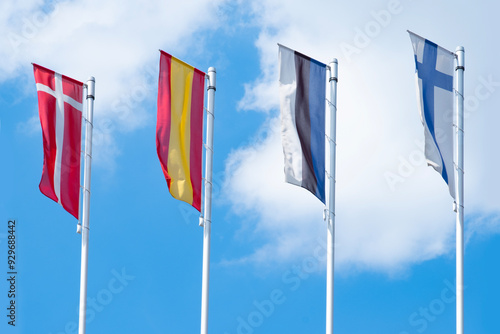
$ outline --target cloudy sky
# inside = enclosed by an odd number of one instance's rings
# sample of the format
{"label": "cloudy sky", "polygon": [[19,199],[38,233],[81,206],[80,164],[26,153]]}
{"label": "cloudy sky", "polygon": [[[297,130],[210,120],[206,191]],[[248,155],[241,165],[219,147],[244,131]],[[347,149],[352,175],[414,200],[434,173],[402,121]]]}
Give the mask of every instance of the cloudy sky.
{"label": "cloudy sky", "polygon": [[500,72],[495,66],[500,47],[491,38],[499,30],[496,17],[499,5],[456,1],[354,1],[350,2],[274,0],[173,2],[169,1],[74,1],[4,0],[0,5],[0,151],[4,157],[0,176],[0,255],[7,262],[8,219],[16,219],[18,247],[17,316],[15,328],[6,324],[8,280],[0,279],[2,333],[77,333],[81,236],[75,233],[77,220],[38,191],[43,159],[42,142],[32,64],[36,63],[81,81],[96,77],[90,233],[87,333],[197,333],[200,325],[202,230],[198,225],[198,212],[170,196],[155,151],[156,102],[159,48],[205,71],[212,65],[217,71],[217,89],[215,101],[214,186],[209,327],[209,333],[313,333],[325,331],[325,250],[326,230],[321,203],[306,190],[284,183],[282,146],[279,137],[278,42],[326,63],[337,57],[339,64],[337,138],[337,174],[335,284],[335,333],[454,333],[455,324],[455,217],[447,187],[438,173],[426,165],[423,155],[423,130],[417,108],[413,53],[407,29],[425,37],[452,51],[460,45],[465,47],[465,208],[466,212],[465,291],[465,331],[477,334],[497,333],[499,264],[496,256],[500,250],[500,193],[495,190],[500,181],[495,172],[500,161],[494,143],[500,139],[495,129],[500,117],[495,111],[500,102]]}

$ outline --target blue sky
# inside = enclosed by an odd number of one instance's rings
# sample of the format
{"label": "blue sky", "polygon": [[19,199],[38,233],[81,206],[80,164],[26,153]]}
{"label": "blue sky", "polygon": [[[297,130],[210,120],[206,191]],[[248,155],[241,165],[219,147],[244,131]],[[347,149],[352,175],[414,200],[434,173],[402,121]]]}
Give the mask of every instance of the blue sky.
{"label": "blue sky", "polygon": [[[415,334],[455,333],[454,283],[455,279],[455,217],[446,184],[423,160],[423,131],[417,108],[413,53],[407,28],[453,51],[458,44],[465,47],[466,66],[465,172],[466,219],[465,286],[465,332],[487,334],[499,332],[498,309],[500,271],[497,256],[500,251],[500,218],[496,150],[500,78],[496,65],[499,46],[491,39],[498,30],[498,5],[457,1],[363,1],[347,2],[266,0],[240,1],[146,2],[5,0],[0,5],[0,134],[0,152],[3,159],[0,176],[0,257],[3,263],[0,284],[1,333],[77,333],[81,237],[76,232],[76,219],[38,191],[43,159],[42,142],[31,61],[82,81],[93,75],[96,79],[88,289],[89,304],[87,333],[197,333],[200,325],[202,232],[195,209],[171,198],[156,155],[155,142],[156,101],[159,48],[205,71],[212,65],[217,68],[217,91],[215,99],[214,184],[209,323],[209,333],[322,333],[325,325],[325,265],[322,251],[326,234],[321,205],[308,191],[284,183],[282,150],[280,146],[277,73],[277,43],[285,44],[327,64],[334,57],[339,59],[335,297],[335,333]],[[7,326],[7,220],[16,218],[18,247],[17,327]]]}

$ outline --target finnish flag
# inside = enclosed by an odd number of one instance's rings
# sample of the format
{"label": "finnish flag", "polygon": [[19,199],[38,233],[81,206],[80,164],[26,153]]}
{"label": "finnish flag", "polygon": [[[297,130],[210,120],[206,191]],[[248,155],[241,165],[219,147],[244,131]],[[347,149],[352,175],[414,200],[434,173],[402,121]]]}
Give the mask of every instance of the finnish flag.
{"label": "finnish flag", "polygon": [[450,194],[455,199],[455,172],[453,157],[454,157],[453,100],[454,94],[453,79],[455,54],[441,47],[436,44],[409,31],[415,57],[417,89],[417,96],[421,118],[424,127],[425,139],[425,155],[428,164],[432,166],[442,177],[448,185]]}

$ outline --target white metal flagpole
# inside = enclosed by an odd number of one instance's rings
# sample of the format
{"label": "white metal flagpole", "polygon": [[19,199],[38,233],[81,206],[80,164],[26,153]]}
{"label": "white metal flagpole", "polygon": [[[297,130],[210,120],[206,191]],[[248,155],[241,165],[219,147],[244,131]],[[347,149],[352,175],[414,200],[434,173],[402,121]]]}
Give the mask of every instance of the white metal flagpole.
{"label": "white metal flagpole", "polygon": [[456,160],[457,165],[456,211],[456,302],[456,334],[463,334],[464,312],[464,297],[463,293],[464,287],[464,271],[463,267],[464,263],[464,88],[465,52],[464,47],[460,46],[456,48],[457,65],[455,70],[457,74],[456,95]]}
{"label": "white metal flagpole", "polygon": [[85,143],[84,170],[83,205],[81,228],[82,240],[81,263],[80,294],[79,319],[79,334],[85,334],[86,328],[86,312],[87,280],[88,258],[89,224],[90,189],[91,179],[92,140],[93,120],[93,111],[95,95],[95,78],[91,76],[87,82],[87,98],[86,135]]}
{"label": "white metal flagpole", "polygon": [[330,100],[329,104],[330,108],[330,122],[329,131],[327,131],[327,137],[329,144],[329,154],[330,160],[329,169],[326,176],[329,182],[327,201],[327,223],[328,227],[327,244],[327,269],[326,314],[326,334],[333,334],[333,328],[334,293],[334,254],[335,232],[335,176],[336,154],[336,121],[337,105],[336,107],[337,91],[338,63],[337,59],[333,59],[333,61],[329,64],[329,68]]}
{"label": "white metal flagpole", "polygon": [[214,110],[214,102],[216,87],[216,69],[211,66],[208,70],[208,78],[207,115],[206,153],[205,178],[204,211],[203,215],[200,219],[200,224],[204,227],[203,250],[202,294],[201,321],[201,334],[206,334],[208,329],[208,311],[209,289],[210,250],[211,216],[212,188],[213,145]]}

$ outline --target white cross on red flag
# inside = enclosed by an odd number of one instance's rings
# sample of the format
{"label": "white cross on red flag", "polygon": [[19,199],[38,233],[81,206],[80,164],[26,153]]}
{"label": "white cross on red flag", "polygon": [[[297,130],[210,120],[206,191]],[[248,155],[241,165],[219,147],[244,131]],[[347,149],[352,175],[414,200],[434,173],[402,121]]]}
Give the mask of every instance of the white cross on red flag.
{"label": "white cross on red flag", "polygon": [[80,184],[81,137],[81,128],[83,104],[83,83],[70,78],[38,65],[33,64],[38,97],[39,113],[43,136],[44,158],[42,176],[39,187],[42,193],[63,206],[63,208],[79,220]]}

